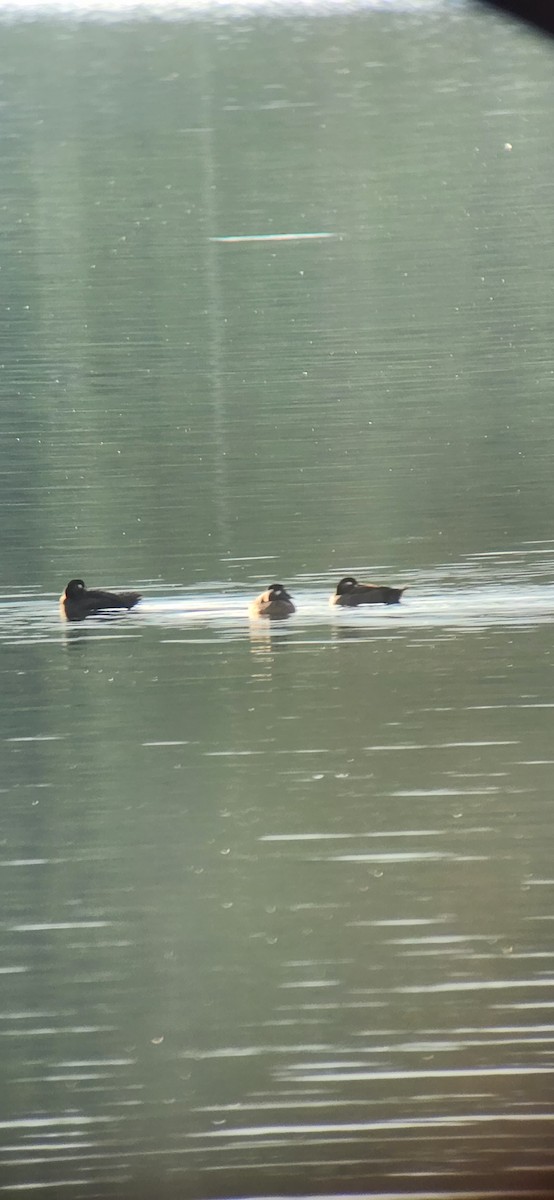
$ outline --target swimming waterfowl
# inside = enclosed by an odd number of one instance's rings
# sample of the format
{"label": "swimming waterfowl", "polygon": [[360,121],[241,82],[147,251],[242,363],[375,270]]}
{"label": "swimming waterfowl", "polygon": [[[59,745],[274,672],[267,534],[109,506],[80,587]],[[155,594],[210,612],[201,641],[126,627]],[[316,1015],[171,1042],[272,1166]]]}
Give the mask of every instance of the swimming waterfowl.
{"label": "swimming waterfowl", "polygon": [[361,605],[382,603],[388,605],[399,603],[403,592],[406,588],[396,588],[385,585],[381,585],[358,582],[354,577],[350,576],[340,580],[334,593],[329,600],[332,605],[355,607]]}
{"label": "swimming waterfowl", "polygon": [[282,584],[274,583],[263,593],[250,603],[249,610],[251,616],[278,619],[287,617],[296,611],[295,606],[290,595]]}
{"label": "swimming waterfowl", "polygon": [[68,621],[80,621],[91,615],[103,610],[120,608],[131,609],[141,598],[140,594],[136,592],[117,593],[100,590],[90,590],[86,588],[82,579],[71,579],[59,601],[61,616]]}

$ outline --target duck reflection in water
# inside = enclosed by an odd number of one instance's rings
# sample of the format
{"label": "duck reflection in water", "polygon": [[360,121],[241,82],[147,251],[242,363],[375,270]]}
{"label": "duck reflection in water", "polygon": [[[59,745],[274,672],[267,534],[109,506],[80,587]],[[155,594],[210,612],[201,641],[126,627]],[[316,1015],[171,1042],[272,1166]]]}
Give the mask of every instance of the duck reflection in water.
{"label": "duck reflection in water", "polygon": [[94,589],[87,589],[82,579],[72,579],[68,584],[59,602],[61,617],[68,621],[83,621],[88,616],[105,610],[124,609],[128,610],[135,606],[141,598],[140,594],[136,592],[128,592],[118,593]]}
{"label": "duck reflection in water", "polygon": [[366,604],[384,604],[389,605],[399,603],[405,588],[396,588],[380,584],[362,583],[350,576],[340,580],[337,586],[336,591],[330,598],[330,604],[339,606],[354,607]]}
{"label": "duck reflection in water", "polygon": [[249,613],[251,617],[264,617],[272,619],[283,619],[293,614],[296,610],[294,603],[290,595],[282,584],[274,583],[263,593],[251,602],[249,606]]}

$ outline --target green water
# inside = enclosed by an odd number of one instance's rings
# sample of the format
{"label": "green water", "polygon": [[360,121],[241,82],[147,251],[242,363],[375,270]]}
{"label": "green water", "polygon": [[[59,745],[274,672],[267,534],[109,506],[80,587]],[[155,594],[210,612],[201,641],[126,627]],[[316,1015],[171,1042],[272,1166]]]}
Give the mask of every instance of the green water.
{"label": "green water", "polygon": [[[548,1195],[553,1186],[552,767],[552,388],[552,47],[531,34],[471,9],[439,7],[412,11],[213,15],[184,21],[16,21],[2,25],[0,269],[0,488],[2,519],[0,750],[1,1037],[0,1191],[121,1200],[286,1195]],[[73,575],[92,585],[140,588],[145,599],[131,614],[63,627],[55,600]],[[348,613],[327,605],[339,577],[349,572],[408,588],[400,606]],[[275,578],[291,587],[299,612],[276,627],[248,621],[248,600]]]}

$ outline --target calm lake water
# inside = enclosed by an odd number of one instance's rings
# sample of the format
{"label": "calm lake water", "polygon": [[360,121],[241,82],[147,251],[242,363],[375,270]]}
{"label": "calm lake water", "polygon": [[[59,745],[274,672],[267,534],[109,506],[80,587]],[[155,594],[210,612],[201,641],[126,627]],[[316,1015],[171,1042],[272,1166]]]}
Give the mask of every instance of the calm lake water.
{"label": "calm lake water", "polygon": [[[110,22],[43,16],[3,22],[0,75],[2,180],[0,284],[1,712],[0,1193],[110,1200],[285,1196],[498,1197],[554,1195],[554,651],[552,243],[554,48],[534,35],[475,9],[431,4],[402,9],[204,10],[172,21],[112,13]],[[55,601],[70,577],[82,575],[89,585],[139,587],[144,599],[133,613],[62,626]],[[345,573],[408,587],[401,606],[347,612],[329,608],[328,596]],[[247,602],[274,579],[289,585],[299,612],[276,626],[247,620]]]}

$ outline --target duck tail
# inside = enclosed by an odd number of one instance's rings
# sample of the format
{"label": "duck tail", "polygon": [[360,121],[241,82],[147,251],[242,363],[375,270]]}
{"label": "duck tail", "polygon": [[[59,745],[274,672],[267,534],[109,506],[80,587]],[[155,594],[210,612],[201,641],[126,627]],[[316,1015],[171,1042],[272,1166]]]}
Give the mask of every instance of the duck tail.
{"label": "duck tail", "polygon": [[142,598],[140,593],[136,592],[130,592],[128,593],[121,593],[120,598],[121,606],[129,609],[135,606]]}

